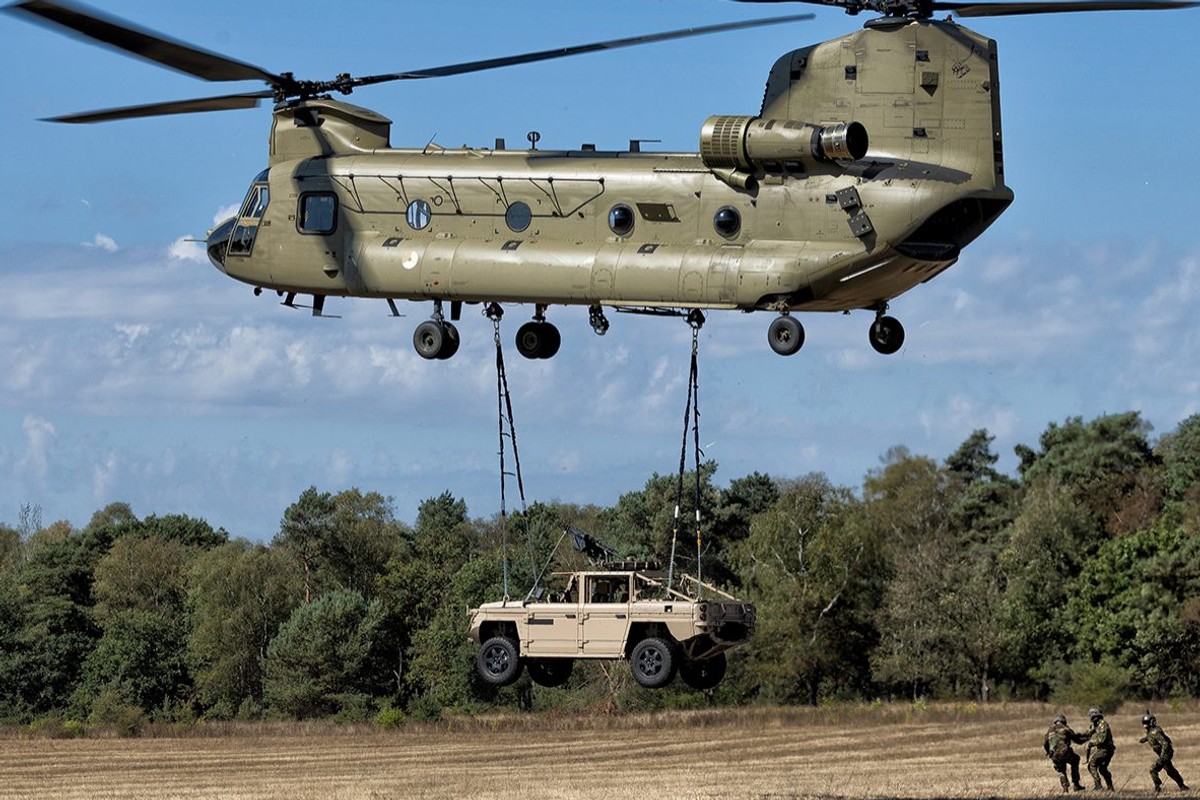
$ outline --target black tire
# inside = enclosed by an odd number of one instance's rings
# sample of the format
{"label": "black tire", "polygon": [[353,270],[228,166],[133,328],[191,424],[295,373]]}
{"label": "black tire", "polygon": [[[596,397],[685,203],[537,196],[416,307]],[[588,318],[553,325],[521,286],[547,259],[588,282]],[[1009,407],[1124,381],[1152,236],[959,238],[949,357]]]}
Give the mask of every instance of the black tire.
{"label": "black tire", "polygon": [[419,324],[414,332],[413,339],[414,348],[421,357],[430,360],[437,359],[444,346],[446,338],[446,332],[442,324],[433,320],[428,320]]}
{"label": "black tire", "polygon": [[558,351],[561,344],[561,334],[555,326],[547,322],[534,320],[526,323],[519,328],[516,337],[516,346],[519,353],[527,359],[545,359],[553,357]]}
{"label": "black tire", "polygon": [[537,359],[541,343],[541,333],[539,325],[535,320],[524,324],[518,329],[515,342],[518,353],[528,359]]}
{"label": "black tire", "polygon": [[538,357],[542,359],[548,359],[553,357],[559,351],[561,344],[561,335],[559,329],[551,323],[544,323],[543,338]]}
{"label": "black tire", "polygon": [[897,319],[889,316],[882,316],[873,322],[869,330],[869,337],[872,347],[881,354],[888,355],[896,353],[903,346],[905,335],[903,327]]}
{"label": "black tire", "polygon": [[477,669],[482,680],[489,685],[500,687],[507,686],[513,683],[520,677],[524,664],[519,655],[517,644],[511,639],[505,636],[494,636],[483,643],[477,655]]}
{"label": "black tire", "polygon": [[452,323],[446,322],[442,322],[443,334],[443,341],[442,346],[436,357],[438,360],[445,360],[450,358],[457,353],[460,343],[460,337],[456,327]]}
{"label": "black tire", "polygon": [[649,637],[639,642],[633,649],[630,656],[630,666],[633,677],[642,686],[648,688],[660,688],[667,685],[674,677],[676,666],[674,647],[666,640],[656,637]]}
{"label": "black tire", "polygon": [[530,659],[527,665],[531,679],[539,685],[552,688],[561,686],[569,680],[573,670],[574,659]]}
{"label": "black tire", "polygon": [[777,354],[785,356],[793,355],[801,349],[805,340],[805,332],[801,323],[791,316],[781,316],[772,321],[768,329],[768,341],[773,351]]}
{"label": "black tire", "polygon": [[725,654],[722,652],[708,659],[700,661],[683,661],[679,667],[679,676],[686,685],[693,689],[702,691],[714,688],[718,685],[726,674],[727,662]]}

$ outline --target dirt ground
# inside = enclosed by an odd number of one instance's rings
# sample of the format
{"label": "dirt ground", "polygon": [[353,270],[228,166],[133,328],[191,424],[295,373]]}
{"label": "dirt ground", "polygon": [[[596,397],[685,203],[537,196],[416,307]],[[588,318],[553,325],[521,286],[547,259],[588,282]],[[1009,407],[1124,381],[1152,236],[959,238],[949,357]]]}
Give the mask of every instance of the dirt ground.
{"label": "dirt ground", "polygon": [[[66,739],[0,738],[0,799],[21,798],[156,800],[385,800],[415,798],[515,797],[554,800],[638,798],[1014,798],[1057,796],[1059,783],[1040,747],[1051,716],[1061,709],[1077,729],[1087,728],[1080,710],[1031,705],[969,706],[909,707],[681,712],[625,717],[560,716],[453,720],[439,725],[409,725],[395,730],[286,726],[191,730],[182,734],[126,739]],[[1118,745],[1112,768],[1118,797],[1150,797],[1152,752],[1139,742],[1141,708],[1128,707],[1109,717]],[[1176,744],[1176,764],[1185,778],[1200,785],[1200,709],[1156,710],[1161,724]],[[1163,795],[1181,796],[1168,780]]]}

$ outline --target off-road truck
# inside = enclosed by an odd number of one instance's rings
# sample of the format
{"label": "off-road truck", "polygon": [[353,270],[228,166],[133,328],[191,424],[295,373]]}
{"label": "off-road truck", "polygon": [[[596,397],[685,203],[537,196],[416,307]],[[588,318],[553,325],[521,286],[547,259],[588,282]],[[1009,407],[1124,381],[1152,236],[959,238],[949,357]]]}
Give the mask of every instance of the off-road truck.
{"label": "off-road truck", "polygon": [[544,686],[559,686],[566,682],[577,659],[622,659],[628,661],[635,681],[647,688],[665,687],[677,673],[688,686],[700,690],[714,688],[726,674],[726,651],[747,641],[755,628],[755,607],[688,575],[677,588],[667,587],[667,575],[660,571],[610,568],[552,574],[547,589],[530,598],[487,603],[469,611],[469,640],[478,645],[477,668],[483,681],[496,687],[512,684],[527,667],[533,681]]}

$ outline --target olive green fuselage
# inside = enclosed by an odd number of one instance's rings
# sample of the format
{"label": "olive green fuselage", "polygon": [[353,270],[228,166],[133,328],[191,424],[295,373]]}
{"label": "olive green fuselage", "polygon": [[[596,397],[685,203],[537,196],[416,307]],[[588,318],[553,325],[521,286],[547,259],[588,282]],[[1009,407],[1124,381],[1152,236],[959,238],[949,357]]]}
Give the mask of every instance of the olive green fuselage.
{"label": "olive green fuselage", "polygon": [[787,54],[772,69],[759,119],[822,126],[858,121],[871,137],[867,154],[855,161],[798,154],[755,158],[752,141],[726,167],[711,151],[725,143],[702,140],[701,153],[666,153],[474,149],[391,149],[388,121],[372,112],[328,99],[299,102],[277,108],[272,133],[268,204],[247,202],[238,221],[241,243],[213,261],[231,276],[259,287],[312,295],[632,307],[840,310],[884,307],[888,301],[945,269],[1012,202],[1003,175],[995,43],[951,23],[922,20],[871,26],[845,37]]}

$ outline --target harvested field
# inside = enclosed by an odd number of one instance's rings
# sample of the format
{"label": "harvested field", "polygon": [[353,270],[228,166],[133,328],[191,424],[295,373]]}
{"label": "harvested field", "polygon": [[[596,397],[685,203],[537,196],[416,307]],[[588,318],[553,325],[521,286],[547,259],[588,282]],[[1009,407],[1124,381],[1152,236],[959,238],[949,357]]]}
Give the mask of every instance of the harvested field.
{"label": "harvested field", "polygon": [[[524,716],[457,719],[435,725],[414,724],[395,730],[325,726],[200,726],[176,735],[153,735],[135,739],[68,739],[0,738],[0,798],[251,800],[387,800],[405,798],[509,797],[578,800],[585,798],[1012,798],[1057,796],[1058,782],[1041,750],[1041,737],[1056,708],[1028,705],[897,707],[872,708],[727,710],[628,716]],[[1119,746],[1112,767],[1118,797],[1150,797],[1150,748],[1138,744],[1141,708],[1130,707],[1109,717]],[[1160,721],[1176,743],[1176,763],[1185,778],[1200,784],[1200,709],[1158,710]],[[1087,728],[1079,711],[1066,710],[1073,726]],[[1166,795],[1179,796],[1168,781]]]}

